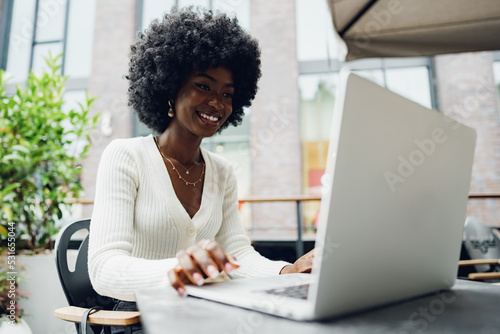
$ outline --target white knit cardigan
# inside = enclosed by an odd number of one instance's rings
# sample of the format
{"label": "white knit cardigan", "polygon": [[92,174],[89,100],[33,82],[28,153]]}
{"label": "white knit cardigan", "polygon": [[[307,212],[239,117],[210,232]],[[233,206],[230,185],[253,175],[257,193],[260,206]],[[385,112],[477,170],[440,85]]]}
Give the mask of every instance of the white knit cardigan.
{"label": "white knit cardigan", "polygon": [[241,267],[230,274],[231,278],[250,277],[259,277],[277,275],[288,262],[268,260],[254,250],[240,220],[238,209],[236,177],[229,162],[221,157],[202,149],[202,154],[206,164],[206,168],[201,205],[198,212],[191,218],[176,196],[167,169],[151,135],[147,137],[113,140],[102,154],[97,176],[95,201],[90,230],[88,266],[90,278],[94,288],[99,294],[129,301],[135,301],[134,291],[140,288],[168,285],[167,272],[177,265],[176,253],[203,239],[215,239],[225,251],[237,259]]}

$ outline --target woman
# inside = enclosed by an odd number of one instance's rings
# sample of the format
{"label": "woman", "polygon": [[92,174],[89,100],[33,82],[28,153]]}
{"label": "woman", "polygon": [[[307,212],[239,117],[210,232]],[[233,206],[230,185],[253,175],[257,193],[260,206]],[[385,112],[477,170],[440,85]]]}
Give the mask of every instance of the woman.
{"label": "woman", "polygon": [[186,295],[184,284],[203,284],[206,277],[215,277],[223,270],[233,278],[267,276],[295,272],[310,272],[313,256],[307,255],[292,263],[269,260],[261,256],[253,249],[241,223],[238,211],[236,178],[229,162],[201,148],[202,139],[213,135],[230,125],[237,126],[241,122],[244,107],[249,106],[257,91],[257,82],[260,76],[260,51],[256,41],[239,27],[236,19],[206,11],[199,14],[190,9],[174,10],[160,22],[155,21],[132,47],[129,71],[129,102],[141,121],[161,135],[112,141],[103,154],[98,172],[94,210],[92,218],[89,251],[89,272],[93,286],[98,293],[124,301],[135,301],[134,292],[138,288],[171,284],[182,297]]}

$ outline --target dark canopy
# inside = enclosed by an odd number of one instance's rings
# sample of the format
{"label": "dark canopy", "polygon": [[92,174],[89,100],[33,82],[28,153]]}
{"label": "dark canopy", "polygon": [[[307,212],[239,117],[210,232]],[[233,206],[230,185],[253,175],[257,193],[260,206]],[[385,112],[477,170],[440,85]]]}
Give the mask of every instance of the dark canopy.
{"label": "dark canopy", "polygon": [[437,54],[500,49],[500,0],[327,0],[331,13],[336,32],[345,43],[347,47],[347,53],[344,60],[351,60],[370,57],[391,57],[424,56]]}

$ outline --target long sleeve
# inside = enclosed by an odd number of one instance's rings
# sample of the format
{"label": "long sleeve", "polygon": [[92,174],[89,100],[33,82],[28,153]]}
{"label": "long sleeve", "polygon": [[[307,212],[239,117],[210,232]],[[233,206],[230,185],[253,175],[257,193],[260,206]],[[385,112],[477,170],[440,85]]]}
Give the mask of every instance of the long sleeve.
{"label": "long sleeve", "polygon": [[[96,183],[95,205],[91,221],[89,251],[89,275],[95,290],[100,294],[124,300],[131,301],[135,299],[133,292],[139,288],[148,286],[168,285],[167,272],[177,264],[177,260],[173,258],[163,259],[147,259],[132,256],[134,239],[134,226],[137,191],[140,186],[139,176],[141,171],[137,161],[138,157],[120,141],[114,141],[106,149],[101,158]],[[155,214],[155,207],[149,207],[150,214]],[[147,203],[147,199],[143,202]]]}
{"label": "long sleeve", "polygon": [[202,150],[206,165],[206,170],[201,207],[194,217],[190,217],[178,199],[163,160],[157,149],[152,136],[113,141],[103,152],[96,181],[96,192],[94,209],[90,228],[88,265],[90,278],[94,288],[99,294],[123,300],[135,301],[134,292],[140,288],[169,285],[167,273],[177,265],[176,253],[203,239],[214,239],[219,242],[225,251],[236,257],[241,264],[241,268],[232,272],[231,277],[257,277],[277,275],[286,262],[268,260],[255,251],[243,229],[238,210],[236,178],[229,162],[209,152]]}
{"label": "long sleeve", "polygon": [[215,239],[222,247],[226,252],[234,256],[240,264],[240,268],[228,274],[232,278],[264,277],[278,275],[280,271],[289,262],[279,261],[272,261],[260,255],[251,245],[250,239],[246,234],[243,227],[238,210],[237,189],[237,184],[236,177],[231,167],[227,168],[227,176],[225,184],[225,193],[222,210],[223,220],[221,227]]}

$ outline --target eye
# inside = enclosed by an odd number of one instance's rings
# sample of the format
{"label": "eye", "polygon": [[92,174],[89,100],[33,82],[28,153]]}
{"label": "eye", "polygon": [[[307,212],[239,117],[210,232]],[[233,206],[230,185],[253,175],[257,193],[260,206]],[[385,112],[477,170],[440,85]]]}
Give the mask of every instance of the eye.
{"label": "eye", "polygon": [[229,99],[232,99],[234,94],[232,93],[223,93],[223,96]]}
{"label": "eye", "polygon": [[202,89],[208,91],[210,91],[210,88],[206,85],[199,83],[195,83],[196,85],[197,86]]}

